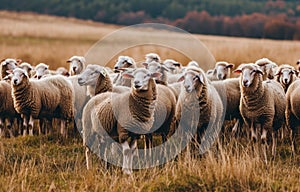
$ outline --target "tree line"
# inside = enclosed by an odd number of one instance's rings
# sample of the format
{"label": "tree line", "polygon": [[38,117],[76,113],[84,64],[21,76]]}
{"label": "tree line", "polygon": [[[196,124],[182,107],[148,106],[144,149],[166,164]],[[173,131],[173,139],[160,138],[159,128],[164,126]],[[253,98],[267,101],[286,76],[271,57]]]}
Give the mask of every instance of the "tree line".
{"label": "tree line", "polygon": [[75,1],[67,0],[34,0],[28,1],[6,0],[0,0],[0,9],[19,11],[30,11],[40,13],[94,20],[109,23],[129,25],[146,22],[158,22],[177,26],[190,32],[195,33],[218,35],[237,36],[261,38],[284,39],[300,39],[300,6],[297,0],[200,0],[202,1],[195,0],[132,0],[128,1],[118,0],[79,0]]}

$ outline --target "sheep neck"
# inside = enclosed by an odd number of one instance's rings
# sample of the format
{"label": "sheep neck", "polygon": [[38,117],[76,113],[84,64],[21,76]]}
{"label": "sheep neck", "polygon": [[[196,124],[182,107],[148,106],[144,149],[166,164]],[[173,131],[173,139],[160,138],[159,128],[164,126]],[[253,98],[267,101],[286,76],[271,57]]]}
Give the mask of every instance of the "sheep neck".
{"label": "sheep neck", "polygon": [[28,78],[24,78],[21,83],[17,86],[13,85],[13,92],[15,107],[19,113],[30,113],[29,108],[27,107],[31,106],[31,103],[35,101],[32,100],[32,94],[30,90],[31,90],[31,84]]}
{"label": "sheep neck", "polygon": [[109,77],[109,75],[106,75],[105,77],[100,74],[97,80],[97,82],[95,88],[95,95],[106,92],[111,92],[112,90],[112,83]]}
{"label": "sheep neck", "polygon": [[241,92],[242,90],[242,97],[245,102],[249,106],[257,106],[257,103],[261,103],[262,97],[263,99],[264,93],[263,82],[262,75],[258,74],[257,73],[253,81],[253,83],[249,86],[251,87],[242,87]]}
{"label": "sheep neck", "polygon": [[148,83],[148,90],[144,91],[136,91],[133,88],[129,97],[129,106],[131,113],[135,119],[136,119],[141,122],[145,122],[152,118],[154,114],[155,104],[155,103],[157,96],[156,84],[154,80],[155,79],[150,79]]}

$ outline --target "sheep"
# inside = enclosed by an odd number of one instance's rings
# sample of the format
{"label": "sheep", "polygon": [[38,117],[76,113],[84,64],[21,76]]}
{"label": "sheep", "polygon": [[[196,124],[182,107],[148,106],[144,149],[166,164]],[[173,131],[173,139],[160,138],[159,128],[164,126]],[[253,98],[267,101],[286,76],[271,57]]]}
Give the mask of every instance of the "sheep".
{"label": "sheep", "polygon": [[276,66],[278,65],[267,58],[261,58],[263,59],[259,59],[255,62],[256,66],[257,64],[263,72],[264,73],[263,76],[263,80],[270,79],[274,79],[274,75],[276,71],[278,66]]}
{"label": "sheep", "polygon": [[240,113],[239,107],[240,103],[241,92],[240,91],[240,82],[239,78],[231,78],[221,81],[213,81],[211,82],[212,84],[218,92],[223,102],[224,109],[226,110],[225,115],[225,120],[231,120],[236,119],[236,123],[232,129],[232,134],[235,134],[238,130],[239,127],[242,127],[243,123],[243,119]]}
{"label": "sheep", "polygon": [[251,131],[251,137],[255,142],[257,138],[256,130],[259,123],[261,126],[261,139],[263,146],[263,153],[266,164],[267,162],[267,134],[270,133],[272,134],[272,155],[275,159],[277,140],[277,132],[282,126],[284,122],[284,117],[286,101],[284,90],[278,82],[274,80],[263,81],[263,71],[255,64],[251,63],[249,64],[244,64],[238,67],[238,69],[234,72],[241,73],[240,80],[241,97],[240,102],[240,111],[246,125]]}
{"label": "sheep", "polygon": [[148,63],[152,62],[153,61],[160,63],[161,63],[161,59],[159,55],[155,53],[149,53],[145,55],[145,62]]}
{"label": "sheep", "polygon": [[88,95],[91,97],[96,96],[94,95],[100,94],[106,92],[114,92],[121,93],[125,91],[129,91],[129,88],[124,86],[113,86],[113,85],[110,78],[108,73],[104,67],[94,64],[88,64],[86,68],[78,77],[78,84],[81,86],[87,86]]}
{"label": "sheep", "polygon": [[49,69],[49,65],[47,65],[44,63],[39,63],[35,68],[35,76],[34,74],[33,78],[38,79],[40,79],[44,77],[48,77],[51,76],[51,73]]}
{"label": "sheep", "polygon": [[167,67],[171,73],[176,74],[181,73],[182,71],[182,64],[172,59],[166,59],[165,61],[164,59],[163,65]]}
{"label": "sheep", "polygon": [[[14,108],[12,95],[11,92],[11,88],[10,83],[1,80],[0,83],[0,99],[1,97],[0,104],[0,135],[1,137],[4,132],[5,134],[5,129],[7,129],[9,131],[10,137],[13,137],[14,135],[10,129],[12,126],[15,118],[18,122],[17,121],[18,126],[21,120],[20,116],[16,111]],[[7,122],[5,125],[5,121],[7,120]],[[3,127],[3,133],[1,130]]]}
{"label": "sheep", "polygon": [[6,58],[8,59],[3,59],[1,62],[1,66],[0,71],[1,69],[1,75],[0,80],[4,79],[7,75],[9,75],[8,71],[11,70],[15,69],[22,61],[19,59],[15,60],[17,59]]}
{"label": "sheep", "polygon": [[300,98],[299,94],[300,88],[300,80],[298,79],[297,79],[290,85],[286,93],[287,102],[286,105],[286,109],[285,114],[287,127],[292,131],[292,147],[293,151],[296,155],[300,153],[298,145],[299,145],[300,139],[300,113],[299,106]]}
{"label": "sheep", "polygon": [[29,77],[30,78],[31,78],[33,70],[33,68],[30,64],[26,62],[22,62],[18,67],[25,70],[27,73]]}
{"label": "sheep", "polygon": [[285,93],[286,92],[291,83],[295,81],[297,79],[298,75],[298,71],[296,71],[294,67],[290,65],[286,64],[284,64],[279,66],[275,75],[276,76],[276,80],[281,84],[284,89]]}
{"label": "sheep", "polygon": [[215,64],[215,67],[212,73],[211,72],[207,72],[207,76],[209,80],[213,81],[218,80],[223,80],[227,78],[230,78],[230,68],[231,70],[234,66],[234,64],[226,62],[227,61],[220,61]]}
{"label": "sheep", "polygon": [[81,73],[81,71],[83,71],[85,67],[85,63],[86,61],[84,57],[82,56],[73,56],[70,58],[65,62],[70,63],[69,70],[70,75],[76,75]]}
{"label": "sheep", "polygon": [[131,85],[131,83],[129,79],[127,79],[123,78],[122,73],[123,73],[125,69],[133,69],[137,68],[136,64],[133,58],[132,58],[128,56],[119,56],[117,61],[114,67],[115,71],[119,72],[117,76],[115,78],[113,82],[116,85],[120,85],[130,87]]}
{"label": "sheep", "polygon": [[[82,121],[83,127],[83,143],[86,148],[86,158],[87,168],[90,169],[89,156],[88,139],[93,133],[97,133],[99,137],[104,137],[108,135],[113,138],[117,138],[121,144],[123,152],[123,164],[122,169],[125,174],[132,174],[132,162],[133,154],[138,144],[136,143],[138,135],[148,133],[152,128],[154,121],[154,114],[157,97],[158,97],[156,84],[153,78],[160,75],[157,73],[151,73],[145,69],[138,69],[132,74],[123,73],[124,77],[133,79],[133,85],[130,92],[118,93],[107,92],[105,93],[99,94],[91,98],[84,108]],[[129,144],[128,139],[132,139]]]}
{"label": "sheep", "polygon": [[55,72],[57,73],[55,74],[62,75],[68,77],[70,76],[70,74],[68,70],[64,67],[60,67],[58,68],[57,68]]}
{"label": "sheep", "polygon": [[[200,68],[192,66],[187,68],[182,76],[178,81],[183,81],[182,85],[182,89],[180,93],[176,108],[176,112],[175,117],[179,130],[183,129],[188,130],[188,134],[192,134],[196,133],[195,138],[196,142],[200,143],[199,151],[202,155],[211,145],[217,137],[222,125],[224,109],[221,99],[218,93],[207,78],[204,71]],[[194,131],[190,131],[194,129]]]}
{"label": "sheep", "polygon": [[29,123],[30,135],[32,135],[33,119],[47,118],[51,122],[52,118],[57,118],[62,119],[61,124],[61,132],[65,137],[67,136],[65,128],[74,117],[74,100],[73,89],[70,83],[62,76],[56,76],[44,78],[40,80],[29,79],[28,75],[25,70],[19,68],[15,68],[12,73],[13,76],[11,82],[12,91],[12,95],[14,103],[14,107],[18,113],[24,116],[24,125],[26,128]]}

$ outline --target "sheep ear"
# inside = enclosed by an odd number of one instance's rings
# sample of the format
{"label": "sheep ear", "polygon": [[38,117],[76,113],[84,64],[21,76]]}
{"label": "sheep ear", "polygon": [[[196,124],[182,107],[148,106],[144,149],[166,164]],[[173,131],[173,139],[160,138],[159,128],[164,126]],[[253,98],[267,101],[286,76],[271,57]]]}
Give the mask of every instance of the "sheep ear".
{"label": "sheep ear", "polygon": [[100,72],[105,78],[107,74],[107,73],[103,68]]}
{"label": "sheep ear", "polygon": [[158,72],[155,72],[151,74],[152,79],[153,78],[157,78],[161,77],[162,74]]}
{"label": "sheep ear", "polygon": [[18,65],[23,61],[21,59],[16,59],[17,65]]}
{"label": "sheep ear", "polygon": [[260,69],[256,69],[255,72],[258,73],[262,74],[263,75],[264,74],[262,70]]}
{"label": "sheep ear", "polygon": [[177,67],[181,68],[182,64],[180,63],[174,63],[173,65]]}
{"label": "sheep ear", "polygon": [[177,81],[178,82],[179,82],[183,81],[185,77],[184,76],[183,74]]}
{"label": "sheep ear", "polygon": [[195,76],[195,80],[198,79],[201,84],[205,84],[204,78],[203,75],[199,74]]}
{"label": "sheep ear", "polygon": [[11,79],[12,78],[12,74],[10,74],[6,76],[2,79],[6,81]]}
{"label": "sheep ear", "polygon": [[126,72],[122,74],[122,77],[127,79],[131,79],[135,77],[133,75]]}
{"label": "sheep ear", "polygon": [[300,61],[297,61],[296,64],[299,65],[300,63]]}
{"label": "sheep ear", "polygon": [[70,63],[71,61],[72,60],[67,60],[66,63]]}
{"label": "sheep ear", "polygon": [[14,72],[11,70],[6,70],[6,73],[11,74]]}
{"label": "sheep ear", "polygon": [[274,76],[278,76],[281,75],[281,70],[278,70],[274,75]]}
{"label": "sheep ear", "polygon": [[144,62],[142,64],[146,69],[148,67],[148,63]]}
{"label": "sheep ear", "polygon": [[242,73],[242,70],[241,69],[237,69],[233,71],[234,73],[238,74]]}
{"label": "sheep ear", "polygon": [[226,68],[231,68],[232,69],[235,65],[231,63],[227,65]]}
{"label": "sheep ear", "polygon": [[70,75],[70,73],[68,72],[66,72],[65,76],[69,77]]}
{"label": "sheep ear", "polygon": [[299,75],[299,71],[295,70],[293,70],[293,72],[297,77]]}
{"label": "sheep ear", "polygon": [[213,73],[215,71],[211,69],[207,71],[206,74],[208,75]]}

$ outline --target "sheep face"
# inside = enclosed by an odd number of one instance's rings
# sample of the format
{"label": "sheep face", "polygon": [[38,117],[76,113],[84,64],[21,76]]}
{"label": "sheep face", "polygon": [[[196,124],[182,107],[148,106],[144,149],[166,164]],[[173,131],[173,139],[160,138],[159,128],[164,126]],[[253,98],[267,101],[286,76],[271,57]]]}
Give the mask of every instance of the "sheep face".
{"label": "sheep face", "polygon": [[33,69],[33,67],[28,63],[23,63],[19,65],[19,68],[24,69],[26,72],[27,70],[27,74],[30,74]]}
{"label": "sheep face", "polygon": [[258,68],[260,67],[254,64],[244,64],[241,66],[236,70],[235,71],[236,73],[240,73],[242,74],[240,78],[241,78],[241,83],[243,87],[250,87],[252,84],[254,80],[256,75],[263,75],[263,73],[261,69]]}
{"label": "sheep face", "polygon": [[70,70],[73,74],[78,75],[76,74],[80,74],[84,67],[83,67],[85,62],[85,58],[80,56],[74,56],[72,57],[66,62],[70,64]]}
{"label": "sheep face", "polygon": [[39,79],[40,79],[45,75],[50,73],[49,70],[49,66],[43,63],[38,64],[35,68],[35,73],[34,78]]}
{"label": "sheep face", "polygon": [[21,61],[22,60],[11,59],[10,58],[2,60],[1,64],[2,66],[6,66],[6,69],[9,70],[14,70],[18,65]]}
{"label": "sheep face", "polygon": [[162,72],[166,70],[167,71],[169,71],[168,67],[164,66],[166,65],[161,65],[160,63],[153,61],[149,63],[143,63],[143,64],[146,68],[147,69],[152,73],[158,72]]}
{"label": "sheep face", "polygon": [[149,80],[152,78],[159,78],[161,75],[161,73],[155,72],[156,73],[151,73],[149,70],[145,69],[138,69],[131,73],[131,74],[126,72],[121,75],[125,78],[133,79],[132,80],[132,87],[137,91],[144,91],[148,90],[148,88]]}
{"label": "sheep face", "polygon": [[164,66],[166,66],[170,71],[175,72],[179,72],[181,69],[182,65],[178,62],[175,61],[171,59],[168,59],[163,62]]}
{"label": "sheep face", "polygon": [[114,69],[130,68],[135,68],[135,63],[133,59],[127,56],[119,56],[119,57],[114,67]]}
{"label": "sheep face", "polygon": [[26,71],[22,69],[18,68],[17,68],[13,70],[12,75],[12,80],[11,80],[13,85],[16,86],[17,86],[22,83],[23,79],[28,79],[28,75]]}
{"label": "sheep face", "polygon": [[154,53],[149,53],[148,55],[147,53],[145,57],[146,61],[144,62],[149,63],[153,61],[158,62],[159,62],[160,64],[161,60],[158,54]]}
{"label": "sheep face", "polygon": [[290,69],[284,69],[281,71],[282,75],[281,73],[282,77],[282,83],[286,85],[290,83],[291,80],[293,75],[294,75],[294,71]]}
{"label": "sheep face", "polygon": [[202,87],[205,83],[204,76],[204,74],[199,73],[195,71],[189,70],[187,70],[183,76],[179,79],[179,81],[183,81],[183,85],[187,93],[190,93],[195,90],[196,91],[201,91]]}
{"label": "sheep face", "polygon": [[58,69],[57,67],[56,74],[62,75],[67,77],[71,75],[70,74],[69,72],[66,68],[62,67],[59,67]]}
{"label": "sheep face", "polygon": [[218,79],[219,80],[223,80],[227,78],[230,74],[230,69],[231,69],[235,66],[232,64],[230,64],[226,62],[218,62],[216,65],[215,70],[216,76]]}
{"label": "sheep face", "polygon": [[104,78],[108,75],[107,74],[106,69],[98,65],[91,64],[86,67],[86,68],[78,77],[78,81],[79,85],[87,85],[94,86],[96,85],[100,75],[101,76]]}

